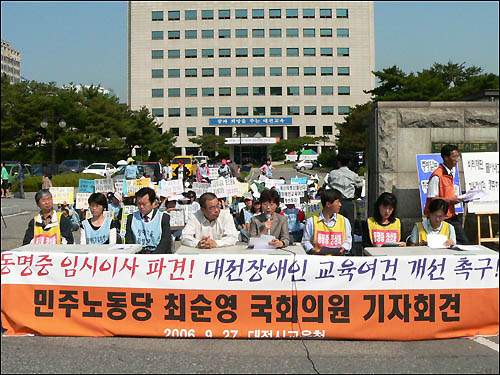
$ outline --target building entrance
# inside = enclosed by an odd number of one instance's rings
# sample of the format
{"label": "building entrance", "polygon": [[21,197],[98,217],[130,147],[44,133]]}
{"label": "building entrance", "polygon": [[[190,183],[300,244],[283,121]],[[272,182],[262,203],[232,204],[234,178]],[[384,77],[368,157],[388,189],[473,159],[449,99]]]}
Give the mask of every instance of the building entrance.
{"label": "building entrance", "polygon": [[255,165],[253,166],[259,165],[259,166],[263,164],[267,158],[267,146],[243,145],[241,146],[242,150],[241,155],[243,163],[241,163],[240,156],[240,146],[235,144],[234,149],[234,159],[238,164],[244,164],[251,163]]}

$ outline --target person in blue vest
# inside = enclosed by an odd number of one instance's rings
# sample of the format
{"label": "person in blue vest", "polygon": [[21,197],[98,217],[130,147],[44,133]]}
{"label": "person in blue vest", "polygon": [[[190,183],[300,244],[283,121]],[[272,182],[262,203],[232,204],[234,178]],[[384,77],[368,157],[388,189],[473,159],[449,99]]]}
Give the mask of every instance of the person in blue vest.
{"label": "person in blue vest", "polygon": [[129,180],[130,179],[137,179],[141,177],[139,173],[137,165],[136,166],[135,161],[133,158],[129,157],[127,160],[128,164],[125,169],[125,179]]}
{"label": "person in blue vest", "polygon": [[92,213],[92,218],[84,220],[83,219],[80,240],[80,244],[116,244],[119,228],[118,224],[110,218],[103,215],[103,212],[108,209],[108,203],[106,197],[103,193],[93,193],[88,199],[90,212]]}
{"label": "person in blue vest", "polygon": [[283,212],[286,217],[287,217],[288,221],[288,225],[289,233],[294,242],[301,242],[302,240],[304,226],[303,222],[305,221],[305,212],[295,207],[295,204],[286,204],[287,208]]}
{"label": "person in blue vest", "polygon": [[154,189],[147,187],[142,187],[136,194],[136,204],[139,210],[127,216],[125,240],[127,244],[142,244],[141,254],[172,254],[172,239],[169,215],[161,211],[154,207],[156,196]]}

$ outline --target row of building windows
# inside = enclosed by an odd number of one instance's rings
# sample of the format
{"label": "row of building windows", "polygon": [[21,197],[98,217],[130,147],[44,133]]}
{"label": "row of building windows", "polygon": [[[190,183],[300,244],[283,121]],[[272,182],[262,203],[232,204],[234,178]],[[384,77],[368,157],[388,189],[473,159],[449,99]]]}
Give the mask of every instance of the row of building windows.
{"label": "row of building windows", "polygon": [[[267,88],[270,96],[283,96],[285,91],[283,87],[277,86],[279,87],[271,87]],[[300,86],[288,86],[286,89],[286,96],[300,96]],[[317,95],[317,86],[303,86],[303,95],[308,96],[313,96]],[[334,95],[334,86],[320,86],[320,92],[322,96],[330,96]],[[201,89],[202,97],[211,97],[215,96],[215,88],[211,87],[205,87]],[[184,97],[198,97],[198,88],[184,88]],[[220,97],[232,95],[232,87],[218,87],[218,94]],[[236,96],[249,96],[249,87],[236,87],[235,92]],[[252,90],[253,96],[266,96],[266,87],[253,87]],[[168,97],[181,97],[181,88],[167,88]],[[350,86],[338,86],[337,89],[338,95],[350,95]],[[164,98],[164,89],[152,89],[152,98]]]}
{"label": "row of building windows", "polygon": [[[167,50],[167,59],[177,59],[181,58],[181,50],[177,49]],[[249,48],[235,48],[234,53],[235,57],[249,57]],[[185,49],[184,54],[184,58],[198,58],[198,49]],[[300,48],[286,48],[286,57],[299,57]],[[215,54],[214,49],[201,49],[201,58],[214,58]],[[220,48],[218,51],[218,57],[223,58],[231,57],[231,48]],[[269,48],[269,57],[278,57],[283,56],[282,48]],[[252,48],[252,57],[265,57],[265,48]],[[303,57],[309,57],[316,56],[316,48],[303,48]],[[164,59],[164,50],[152,50],[152,59]],[[333,48],[320,48],[320,56],[333,56]],[[343,57],[350,56],[349,52],[349,48],[337,48],[337,56],[341,56]]]}
{"label": "row of building windows", "polygon": [[[245,67],[235,68],[235,76],[240,77],[245,77],[249,76],[249,68]],[[183,75],[187,78],[193,78],[198,76],[198,68],[186,68]],[[320,67],[319,70],[321,76],[334,76],[334,67]],[[283,67],[269,67],[269,76],[283,76]],[[303,67],[303,76],[317,76],[317,67]],[[252,67],[252,76],[266,76],[265,67]],[[201,77],[214,77],[215,69],[213,68],[201,68]],[[299,76],[299,67],[286,67],[286,76]],[[350,76],[350,67],[337,67],[337,76]],[[231,77],[231,68],[218,68],[218,77]],[[168,78],[180,78],[181,69],[167,69]],[[164,69],[152,69],[152,78],[164,78]]]}
{"label": "row of building windows", "polygon": [[[248,19],[250,14],[252,19],[265,19],[265,9],[252,9],[251,12],[247,9],[234,9],[234,19]],[[299,8],[293,8],[291,9],[286,9],[284,13],[281,9],[268,9],[268,18],[273,19],[278,19],[282,18],[282,14],[289,19],[299,18]],[[198,10],[184,10],[184,20],[198,20]],[[167,11],[167,16],[169,21],[176,21],[181,20],[181,11],[177,10]],[[302,11],[302,18],[316,18],[316,9],[312,8],[304,8]],[[201,20],[213,20],[214,18],[215,10],[201,10]],[[231,19],[231,9],[221,9],[217,11],[218,19]],[[319,18],[333,18],[333,13],[332,9],[319,9]],[[152,21],[164,21],[164,11],[152,11]],[[348,9],[336,9],[336,18],[348,18],[349,14]]]}
{"label": "row of building windows", "polygon": [[[306,126],[306,135],[314,135],[318,134],[327,135],[333,135],[333,126],[322,126],[322,133],[318,133],[315,131],[321,127],[312,125],[310,126]],[[219,127],[219,135],[224,137],[229,138],[233,137],[232,127]],[[276,137],[283,138],[283,127],[275,127],[270,127],[271,133],[271,137]],[[287,127],[289,139],[291,134],[293,134],[298,137],[300,134],[300,127],[296,126]],[[215,127],[202,127],[202,135],[216,135]],[[194,137],[198,135],[196,127],[186,127],[186,136],[190,137]],[[167,130],[175,136],[180,136],[180,128],[172,127]]]}
{"label": "row of building windows", "polygon": [[1,69],[2,73],[9,73],[18,76],[20,75],[20,70],[5,64],[1,64]]}
{"label": "row of building windows", "polygon": [[19,67],[20,67],[20,61],[14,59],[7,56],[2,55],[1,57],[1,61],[14,66]]}
{"label": "row of building windows", "polygon": [[[282,106],[270,106],[268,112],[268,114],[272,116],[281,116],[285,114]],[[286,115],[293,116],[301,115],[300,110],[300,106],[286,106]],[[233,116],[233,107],[218,107],[218,116]],[[252,107],[252,116],[266,116],[266,107],[260,106],[256,107]],[[249,107],[235,107],[235,116],[250,116]],[[317,106],[303,106],[303,115],[318,115],[317,110]],[[198,117],[198,107],[187,107],[185,110],[185,117]],[[201,116],[215,116],[215,107],[202,107],[201,112]],[[334,106],[321,106],[321,115],[334,115]],[[168,117],[181,117],[181,108],[168,108]],[[156,117],[164,117],[165,115],[164,108],[152,108],[152,115]],[[345,115],[349,113],[350,106],[338,106],[338,115]]]}
{"label": "row of building windows", "polygon": [[[281,38],[283,34],[281,28],[273,28],[268,30],[268,36],[271,38]],[[285,34],[287,38],[299,38],[299,28],[287,28]],[[317,34],[315,28],[303,28],[302,35],[305,38],[314,38]],[[249,29],[234,29],[234,36],[237,38],[248,38],[249,34]],[[333,37],[333,28],[319,28],[319,37]],[[184,30],[184,39],[198,39],[198,30]],[[252,29],[251,34],[253,38],[266,38],[265,29]],[[172,40],[181,39],[181,31],[177,30],[167,31],[168,40]],[[206,30],[201,30],[201,39],[213,39],[215,34],[214,30],[208,29]],[[218,29],[218,38],[231,38],[231,29]],[[337,37],[349,37],[349,28],[337,28],[336,33]],[[152,31],[152,40],[164,40],[164,31]]]}

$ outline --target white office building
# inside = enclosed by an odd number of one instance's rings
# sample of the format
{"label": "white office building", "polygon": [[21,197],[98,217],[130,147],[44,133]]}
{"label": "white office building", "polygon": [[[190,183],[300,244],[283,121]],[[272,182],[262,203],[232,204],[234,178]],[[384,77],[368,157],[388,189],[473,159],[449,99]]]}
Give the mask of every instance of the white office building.
{"label": "white office building", "polygon": [[8,77],[11,83],[20,83],[21,77],[21,52],[13,48],[7,41],[1,40],[1,72],[2,76],[5,73]]}
{"label": "white office building", "polygon": [[188,138],[208,134],[223,135],[230,146],[232,158],[239,162],[239,148],[242,143],[243,161],[252,160],[261,161],[268,156],[270,147],[280,139],[290,139],[300,136],[327,136],[329,141],[322,142],[314,148],[320,153],[322,147],[335,145],[335,122],[341,122],[352,106],[366,103],[371,98],[362,91],[375,88],[375,79],[371,71],[375,71],[374,18],[373,2],[326,1],[318,2],[244,2],[240,1],[228,2],[144,2],[128,2],[128,104],[134,111],[146,106],[162,125],[163,131],[171,131],[177,136],[176,153],[196,155],[203,152]]}

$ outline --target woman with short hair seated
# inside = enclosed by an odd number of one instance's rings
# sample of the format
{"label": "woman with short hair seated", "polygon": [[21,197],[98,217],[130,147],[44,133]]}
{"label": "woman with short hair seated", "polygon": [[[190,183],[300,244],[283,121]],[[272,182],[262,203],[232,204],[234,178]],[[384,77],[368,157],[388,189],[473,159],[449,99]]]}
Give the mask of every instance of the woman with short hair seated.
{"label": "woman with short hair seated", "polygon": [[108,209],[108,203],[106,197],[103,193],[93,193],[88,199],[89,209],[92,214],[92,218],[84,220],[82,223],[81,236],[81,244],[116,244],[117,242],[118,231],[119,227],[117,223],[110,218],[103,215],[103,212]]}

